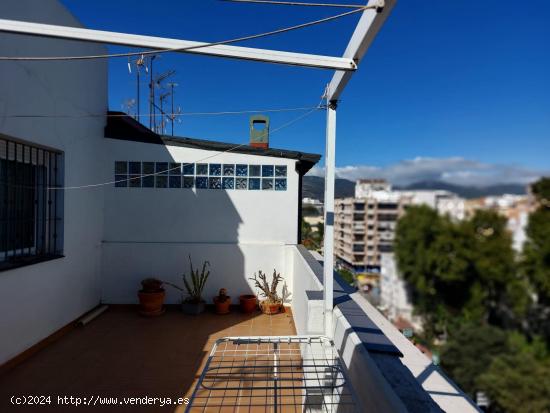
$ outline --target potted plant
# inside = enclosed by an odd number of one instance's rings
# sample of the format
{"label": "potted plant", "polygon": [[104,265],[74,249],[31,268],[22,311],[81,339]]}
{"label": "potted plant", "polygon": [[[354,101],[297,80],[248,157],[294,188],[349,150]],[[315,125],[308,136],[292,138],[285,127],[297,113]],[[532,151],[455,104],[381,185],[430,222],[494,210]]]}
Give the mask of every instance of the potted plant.
{"label": "potted plant", "polygon": [[215,305],[215,310],[217,314],[228,314],[230,311],[231,298],[227,295],[227,290],[224,288],[220,288],[218,296],[215,296],[213,300]]}
{"label": "potted plant", "polygon": [[185,274],[182,275],[183,282],[188,296],[183,300],[182,307],[182,311],[187,314],[193,315],[197,315],[205,311],[205,302],[202,297],[202,293],[210,273],[207,269],[210,265],[208,261],[204,261],[201,272],[199,269],[194,270],[190,255],[189,257],[190,267],[190,281],[188,281]]}
{"label": "potted plant", "polygon": [[243,294],[245,295],[240,295],[239,299],[240,307],[241,311],[246,314],[249,314],[255,311],[257,307],[257,298],[255,295],[251,294]]}
{"label": "potted plant", "polygon": [[283,277],[274,269],[271,286],[267,280],[267,275],[260,270],[257,276],[254,272],[254,277],[249,279],[254,281],[256,287],[260,290],[262,295],[265,299],[259,303],[263,313],[271,315],[281,312],[282,300],[277,293],[277,289],[279,282],[283,281]]}
{"label": "potted plant", "polygon": [[154,278],[148,278],[141,281],[142,289],[138,293],[140,304],[140,314],[146,316],[160,316],[164,311],[163,305],[165,296],[165,292],[162,281]]}

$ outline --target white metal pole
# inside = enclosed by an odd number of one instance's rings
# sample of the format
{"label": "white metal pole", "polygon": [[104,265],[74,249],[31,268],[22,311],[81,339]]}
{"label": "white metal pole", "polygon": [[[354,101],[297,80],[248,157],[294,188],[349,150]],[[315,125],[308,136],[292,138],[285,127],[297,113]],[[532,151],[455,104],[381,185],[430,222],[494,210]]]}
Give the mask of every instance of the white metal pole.
{"label": "white metal pole", "polygon": [[324,302],[325,335],[333,338],[333,282],[334,260],[334,199],[335,177],[335,153],[336,131],[336,102],[327,102],[326,146],[325,153],[325,180],[324,203],[324,241],[323,246],[324,264],[323,268]]}

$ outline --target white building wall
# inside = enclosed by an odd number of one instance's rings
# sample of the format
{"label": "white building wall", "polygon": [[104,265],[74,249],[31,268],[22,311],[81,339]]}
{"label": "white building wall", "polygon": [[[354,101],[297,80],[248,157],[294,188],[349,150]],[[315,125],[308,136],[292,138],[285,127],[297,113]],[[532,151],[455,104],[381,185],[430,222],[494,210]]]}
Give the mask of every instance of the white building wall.
{"label": "white building wall", "polygon": [[388,311],[388,317],[392,320],[401,317],[410,320],[412,319],[413,306],[407,293],[407,289],[405,281],[399,275],[396,263],[395,254],[391,253],[383,253],[381,261],[381,274],[380,281],[381,299],[380,303],[382,307]]}
{"label": "white building wall", "polygon": [[[100,284],[99,276],[103,202],[102,189],[66,191],[64,198],[64,258],[0,272],[0,330],[2,334],[0,350],[0,364],[20,353],[97,305],[100,300]],[[0,133],[64,151],[65,184],[71,186],[99,182],[101,178],[98,166],[100,143],[106,118],[83,117],[71,118],[10,118],[5,115],[40,114],[68,116],[105,113],[107,106],[107,66],[104,60],[76,62],[0,62]],[[53,55],[79,55],[105,53],[105,48],[97,45],[1,33],[0,39],[0,54],[4,56]],[[57,0],[41,0],[38,8],[36,0],[1,0],[0,5],[0,18],[74,26],[81,25]]]}
{"label": "white building wall", "polygon": [[[298,174],[295,170],[296,161],[290,159],[233,153],[222,153],[177,146],[168,146],[111,139],[104,139],[104,180],[114,180],[114,161],[141,161],[195,163],[207,158],[204,163],[236,163],[287,166],[287,191],[272,191],[151,188],[117,188],[110,186],[105,189],[104,253],[102,271],[102,298],[106,303],[135,303],[141,279],[152,276],[182,285],[181,274],[189,272],[188,255],[192,256],[194,266],[199,266],[205,259],[211,263],[211,277],[207,284],[204,296],[209,302],[221,287],[226,288],[235,301],[240,294],[255,292],[249,279],[259,270],[272,274],[274,267],[285,278],[288,288],[292,289],[292,272],[285,273],[285,245],[297,244],[298,196]],[[180,302],[180,294],[175,291],[168,291],[167,303]]]}

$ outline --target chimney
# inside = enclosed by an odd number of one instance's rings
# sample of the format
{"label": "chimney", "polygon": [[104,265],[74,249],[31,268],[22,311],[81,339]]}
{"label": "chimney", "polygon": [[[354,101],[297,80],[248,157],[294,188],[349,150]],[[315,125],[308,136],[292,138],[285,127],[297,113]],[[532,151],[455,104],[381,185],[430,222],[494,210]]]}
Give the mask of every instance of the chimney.
{"label": "chimney", "polygon": [[269,148],[269,117],[262,115],[256,115],[250,117],[250,146],[258,148],[267,149]]}

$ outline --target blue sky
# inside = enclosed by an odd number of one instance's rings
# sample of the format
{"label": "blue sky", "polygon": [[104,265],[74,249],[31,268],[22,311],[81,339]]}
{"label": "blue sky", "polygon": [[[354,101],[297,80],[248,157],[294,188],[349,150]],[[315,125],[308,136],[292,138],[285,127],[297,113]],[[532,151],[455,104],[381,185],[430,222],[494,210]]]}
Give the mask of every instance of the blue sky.
{"label": "blue sky", "polygon": [[[511,0],[455,1],[427,2],[400,0],[344,94],[338,112],[337,162],[340,176],[352,178],[368,175],[382,175],[399,182],[421,179],[442,179],[457,183],[525,182],[550,170],[550,1],[534,0],[520,6]],[[338,13],[340,9],[327,9],[235,4],[213,0],[162,0],[143,2],[126,0],[85,2],[78,0],[62,1],[89,28],[207,41],[217,41],[292,25]],[[177,105],[190,112],[258,109],[311,106],[318,103],[324,86],[333,75],[329,71],[272,65],[189,55],[166,54],[158,61],[158,70],[176,69]],[[248,46],[335,55],[341,55],[358,18],[353,16],[320,26],[278,36],[243,43]],[[248,115],[215,117],[185,117],[175,130],[178,135],[242,143],[248,140]],[[320,153],[324,151],[324,114],[319,112],[271,136],[271,146]],[[127,59],[110,60],[110,108],[119,110],[124,99],[135,97],[135,79],[127,72]],[[271,114],[272,129],[297,117],[300,112]],[[113,52],[127,49],[112,47]]]}

